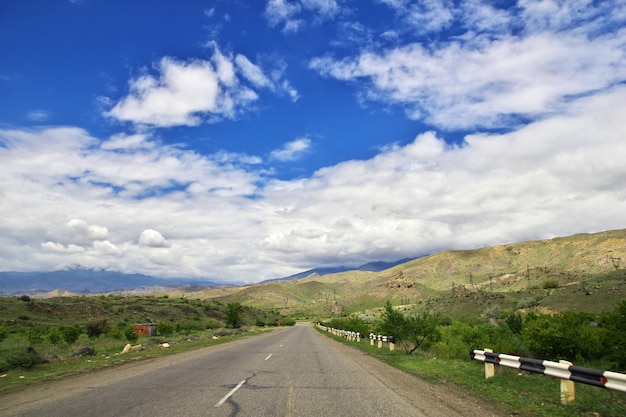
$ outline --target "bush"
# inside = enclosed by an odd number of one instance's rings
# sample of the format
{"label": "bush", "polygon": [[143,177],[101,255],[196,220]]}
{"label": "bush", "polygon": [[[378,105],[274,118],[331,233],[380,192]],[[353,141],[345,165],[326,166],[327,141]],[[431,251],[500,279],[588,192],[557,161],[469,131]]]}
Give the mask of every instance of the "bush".
{"label": "bush", "polygon": [[520,309],[527,309],[535,307],[537,304],[534,298],[532,297],[527,297],[518,301],[517,308]]}
{"label": "bush", "polygon": [[603,344],[606,350],[605,354],[607,359],[612,362],[612,370],[622,372],[626,370],[626,337],[626,300],[623,300],[614,311],[605,313],[600,317],[600,323],[604,331],[602,334]]}
{"label": "bush", "polygon": [[41,362],[40,357],[34,349],[29,349],[18,348],[0,353],[0,372],[4,372],[18,368],[29,369]]}
{"label": "bush", "polygon": [[4,340],[7,337],[8,333],[8,329],[6,325],[0,325],[0,342]]}
{"label": "bush", "polygon": [[128,342],[135,343],[138,339],[139,335],[135,333],[134,328],[134,327],[129,325],[125,327],[123,332],[125,337]]}
{"label": "bush", "polygon": [[86,334],[91,338],[97,338],[104,333],[107,329],[107,322],[106,320],[103,320],[87,324],[86,329]]}
{"label": "bush", "polygon": [[544,289],[554,289],[559,287],[559,284],[557,280],[547,280],[543,282],[542,287]]}
{"label": "bush", "polygon": [[555,360],[565,359],[570,361],[595,359],[602,355],[601,330],[590,325],[595,319],[594,314],[568,311],[561,314],[551,315],[544,315],[533,317],[529,316],[524,322],[522,334],[522,338],[530,350],[542,359]]}
{"label": "bush", "polygon": [[51,344],[56,345],[60,343],[63,339],[63,337],[60,331],[56,328],[53,328],[48,331],[47,337]]}
{"label": "bush", "polygon": [[495,305],[488,307],[483,313],[488,320],[496,320],[501,310],[500,306],[498,305]]}
{"label": "bush", "polygon": [[81,333],[81,329],[76,326],[65,326],[61,328],[61,333],[64,341],[69,345],[70,345],[77,341]]}
{"label": "bush", "polygon": [[167,322],[158,322],[157,325],[157,331],[158,335],[164,336],[168,336],[172,335],[175,331],[175,327],[174,324]]}

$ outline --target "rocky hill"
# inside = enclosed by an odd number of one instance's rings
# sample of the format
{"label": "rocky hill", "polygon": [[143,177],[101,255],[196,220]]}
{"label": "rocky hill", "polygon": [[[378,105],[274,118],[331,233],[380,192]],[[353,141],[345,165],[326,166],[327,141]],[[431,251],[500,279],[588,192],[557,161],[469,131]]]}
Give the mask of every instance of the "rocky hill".
{"label": "rocky hill", "polygon": [[316,275],[297,280],[239,287],[217,291],[206,291],[199,293],[200,297],[217,298],[262,307],[280,308],[292,313],[308,316],[358,312],[381,306],[386,298],[418,310],[423,308],[455,314],[476,313],[490,305],[497,305],[501,308],[515,308],[523,304],[535,305],[547,311],[571,309],[595,311],[609,310],[626,297],[626,229],[504,245],[472,250],[446,251],[413,260],[379,272],[349,271],[320,276]]}

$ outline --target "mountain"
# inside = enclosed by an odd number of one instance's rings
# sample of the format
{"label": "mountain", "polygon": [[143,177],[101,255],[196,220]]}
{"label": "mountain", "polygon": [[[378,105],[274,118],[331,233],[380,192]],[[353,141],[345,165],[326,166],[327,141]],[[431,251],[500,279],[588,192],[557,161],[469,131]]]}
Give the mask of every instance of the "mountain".
{"label": "mountain", "polygon": [[611,310],[626,297],[626,229],[508,244],[469,250],[450,250],[411,260],[380,271],[352,270],[317,275],[314,270],[306,271],[300,279],[280,280],[253,285],[229,288],[225,290],[208,290],[197,293],[193,297],[218,299],[224,302],[240,302],[246,305],[264,308],[278,308],[285,313],[304,318],[329,316],[335,314],[360,313],[371,319],[377,316],[362,312],[381,307],[388,300],[405,306],[408,311],[422,311],[426,309],[455,317],[470,315],[478,316],[488,307],[511,311],[530,305],[542,312],[573,310],[598,312]]}
{"label": "mountain", "polygon": [[34,295],[47,293],[59,289],[79,294],[100,293],[129,290],[141,287],[204,286],[216,286],[220,284],[204,280],[182,279],[163,279],[140,274],[125,274],[113,271],[90,270],[82,269],[72,269],[50,272],[0,272],[0,296],[9,296],[19,294],[25,294]]}
{"label": "mountain", "polygon": [[321,276],[343,272],[350,271],[363,271],[378,272],[412,260],[414,258],[406,258],[401,260],[393,262],[386,262],[380,261],[372,262],[356,267],[347,267],[343,266],[333,267],[325,267],[316,268],[305,271],[286,277],[270,279],[259,282],[262,284],[279,281],[288,281],[302,279],[311,276]]}

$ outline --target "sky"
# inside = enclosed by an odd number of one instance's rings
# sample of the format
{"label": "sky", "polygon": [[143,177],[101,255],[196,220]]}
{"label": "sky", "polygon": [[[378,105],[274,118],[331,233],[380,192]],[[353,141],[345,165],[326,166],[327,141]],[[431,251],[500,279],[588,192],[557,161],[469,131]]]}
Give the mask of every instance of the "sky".
{"label": "sky", "polygon": [[626,0],[553,0],[230,0],[0,0],[0,271],[50,271],[77,268],[118,271],[171,278],[203,278],[225,283],[250,283],[286,276],[313,268],[412,258],[449,249],[464,249],[626,228]]}

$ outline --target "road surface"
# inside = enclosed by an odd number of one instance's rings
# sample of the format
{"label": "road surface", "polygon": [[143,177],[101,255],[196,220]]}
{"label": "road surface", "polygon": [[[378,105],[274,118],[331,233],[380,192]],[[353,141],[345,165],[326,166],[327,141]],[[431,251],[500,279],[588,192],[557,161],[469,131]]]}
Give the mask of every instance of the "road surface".
{"label": "road surface", "polygon": [[430,416],[437,417],[502,415],[466,395],[420,381],[381,363],[359,351],[343,345],[315,331],[311,325],[297,325],[290,328],[221,345],[154,359],[31,388],[24,391],[0,395],[0,416],[43,416],[52,417],[85,416],[110,417],[131,416],[291,416],[296,417],[347,416]]}

